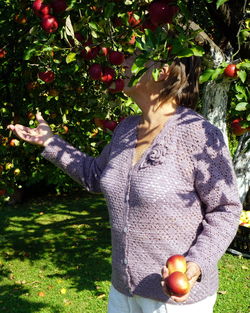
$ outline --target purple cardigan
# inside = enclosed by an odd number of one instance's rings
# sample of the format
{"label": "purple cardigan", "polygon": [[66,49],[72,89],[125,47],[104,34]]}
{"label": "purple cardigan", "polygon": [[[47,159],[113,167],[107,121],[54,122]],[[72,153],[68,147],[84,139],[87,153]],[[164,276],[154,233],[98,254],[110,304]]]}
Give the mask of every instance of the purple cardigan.
{"label": "purple cardigan", "polygon": [[240,213],[242,209],[237,189],[236,180],[229,152],[219,129],[214,126],[193,110],[183,107],[178,107],[177,111],[167,122],[138,162],[132,167],[132,160],[135,149],[138,124],[141,116],[131,116],[122,121],[116,128],[111,141],[97,158],[86,155],[56,136],[41,154],[90,191],[103,192],[106,199],[109,212],[112,238],[112,283],[117,290],[128,296],[135,294],[160,301],[177,304],[163,294],[161,284],[161,269],[170,255],[177,254],[184,254],[188,260],[198,263],[202,272],[201,280],[194,285],[188,299],[184,304],[190,304],[201,300],[215,293],[218,287],[218,276],[217,263],[235,236],[238,227]]}

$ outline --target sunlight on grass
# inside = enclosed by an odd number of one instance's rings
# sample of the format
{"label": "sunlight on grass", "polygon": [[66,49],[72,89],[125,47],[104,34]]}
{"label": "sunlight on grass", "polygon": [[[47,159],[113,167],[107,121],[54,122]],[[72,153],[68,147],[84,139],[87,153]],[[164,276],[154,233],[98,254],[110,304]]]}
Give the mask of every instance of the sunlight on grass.
{"label": "sunlight on grass", "polygon": [[[67,313],[71,312],[78,313],[102,313],[106,312],[111,272],[111,252],[109,220],[105,202],[101,195],[94,195],[84,192],[80,195],[69,197],[57,197],[45,199],[37,199],[20,206],[0,208],[0,225],[1,229],[0,238],[0,301],[1,313]],[[226,254],[219,263],[221,279],[215,313],[246,313],[248,309],[249,267],[249,260]]]}

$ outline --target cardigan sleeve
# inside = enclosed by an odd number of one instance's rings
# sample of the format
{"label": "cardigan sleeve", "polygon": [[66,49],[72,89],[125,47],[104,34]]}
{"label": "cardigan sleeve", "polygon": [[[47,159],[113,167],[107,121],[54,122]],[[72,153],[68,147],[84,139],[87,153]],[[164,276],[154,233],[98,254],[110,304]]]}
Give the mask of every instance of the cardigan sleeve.
{"label": "cardigan sleeve", "polygon": [[110,151],[111,143],[107,144],[104,148],[100,155],[96,158],[88,155],[80,151],[69,144],[60,137],[58,135],[54,135],[53,139],[44,149],[41,154],[43,157],[61,169],[67,174],[74,180],[78,183],[82,185],[89,191],[100,192],[99,180],[103,170],[108,162]]}
{"label": "cardigan sleeve", "polygon": [[221,131],[217,127],[213,127],[205,132],[205,144],[200,152],[195,155],[196,162],[195,187],[197,193],[204,207],[204,216],[202,224],[202,231],[197,237],[187,254],[187,260],[195,262],[200,266],[203,278],[209,275],[210,269],[214,267],[225,252],[233,239],[237,231],[242,207],[239,197],[234,169],[229,151],[224,141]]}

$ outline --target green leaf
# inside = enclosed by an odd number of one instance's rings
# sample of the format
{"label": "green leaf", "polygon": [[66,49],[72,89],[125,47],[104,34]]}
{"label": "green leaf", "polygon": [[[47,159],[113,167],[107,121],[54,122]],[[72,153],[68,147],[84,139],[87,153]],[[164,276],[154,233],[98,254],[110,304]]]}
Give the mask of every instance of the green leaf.
{"label": "green leaf", "polygon": [[237,74],[240,79],[243,83],[246,81],[247,75],[246,71],[242,70],[241,70],[237,72]]}
{"label": "green leaf", "polygon": [[199,81],[201,84],[209,80],[210,80],[211,77],[215,71],[216,70],[210,69],[206,69],[200,76]]}
{"label": "green leaf", "polygon": [[66,63],[68,64],[76,60],[76,53],[71,52],[71,53],[68,54],[66,58]]}
{"label": "green leaf", "polygon": [[246,121],[250,121],[250,115],[249,113],[246,119],[248,120]]}
{"label": "green leaf", "polygon": [[240,104],[239,102],[235,108],[235,110],[239,111],[243,111],[247,110],[248,104],[247,102],[240,102]]}
{"label": "green leaf", "polygon": [[36,55],[36,49],[34,48],[32,48],[30,49],[26,51],[25,50],[24,56],[24,60],[30,60],[31,57],[35,55]]}
{"label": "green leaf", "polygon": [[137,75],[141,70],[145,68],[145,66],[144,66],[147,61],[147,59],[142,55],[141,55],[136,58],[134,63],[131,68],[131,72],[135,75]]}
{"label": "green leaf", "polygon": [[196,47],[192,47],[191,49],[193,53],[193,55],[200,57],[204,55],[204,53],[205,53],[203,48],[198,46],[194,46]]}
{"label": "green leaf", "polygon": [[155,68],[154,70],[153,68],[152,75],[154,79],[154,81],[158,81],[158,78],[160,73],[160,69],[159,68]]}
{"label": "green leaf", "polygon": [[226,2],[229,0],[217,0],[216,5],[216,7],[217,9]]}
{"label": "green leaf", "polygon": [[98,24],[93,22],[89,22],[88,24],[91,30],[96,31],[98,31],[99,28]]}
{"label": "green leaf", "polygon": [[213,71],[215,72],[211,75],[211,79],[214,80],[218,78],[218,76],[222,74],[224,70],[225,69],[219,68],[217,68]]}
{"label": "green leaf", "polygon": [[134,86],[138,83],[142,76],[148,69],[147,67],[146,67],[142,69],[136,74],[138,75],[133,75],[131,79],[130,78],[129,87]]}
{"label": "green leaf", "polygon": [[113,14],[113,10],[116,5],[114,2],[110,2],[105,4],[104,13],[104,17],[106,18],[110,18]]}

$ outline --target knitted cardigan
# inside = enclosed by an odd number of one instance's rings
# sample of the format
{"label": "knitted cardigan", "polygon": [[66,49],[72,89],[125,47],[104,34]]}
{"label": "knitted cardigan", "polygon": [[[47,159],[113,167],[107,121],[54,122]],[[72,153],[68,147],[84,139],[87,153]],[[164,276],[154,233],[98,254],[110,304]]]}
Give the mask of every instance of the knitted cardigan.
{"label": "knitted cardigan", "polygon": [[[127,296],[138,295],[164,302],[180,305],[195,303],[215,293],[218,287],[218,274],[217,263],[235,236],[238,227],[240,213],[242,209],[236,185],[236,179],[230,155],[220,130],[191,109],[180,106],[172,116],[168,119],[163,128],[137,163],[132,166],[132,161],[137,139],[137,129],[141,116],[131,116],[123,120],[116,128],[111,141],[96,158],[83,153],[73,147],[56,135],[43,151],[42,155],[64,171],[76,181],[92,192],[103,192],[106,199],[110,217],[112,244],[112,283],[116,289]],[[183,303],[176,303],[163,293],[161,285],[161,270],[169,256],[182,253],[188,261],[196,262],[201,268],[201,279],[195,283],[187,300]]]}

